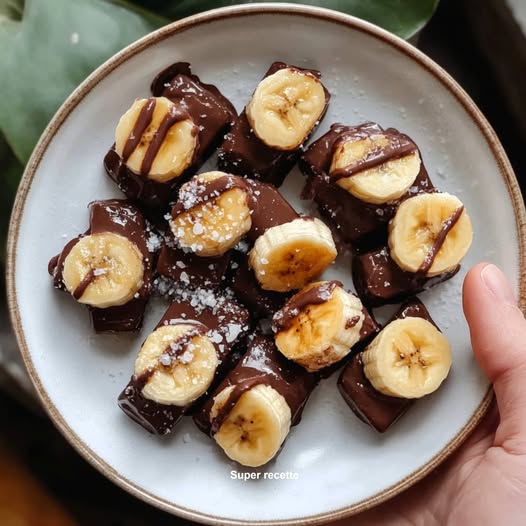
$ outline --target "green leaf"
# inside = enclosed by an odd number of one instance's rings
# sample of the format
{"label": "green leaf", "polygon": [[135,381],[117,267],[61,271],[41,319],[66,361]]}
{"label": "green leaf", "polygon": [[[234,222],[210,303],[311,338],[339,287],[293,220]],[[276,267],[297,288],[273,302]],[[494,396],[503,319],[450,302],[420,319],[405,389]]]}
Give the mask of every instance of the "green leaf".
{"label": "green leaf", "polygon": [[4,263],[8,226],[10,213],[14,200],[15,193],[24,168],[9,147],[3,136],[0,133],[0,165],[1,169],[0,182],[3,188],[0,192],[0,265]]}
{"label": "green leaf", "polygon": [[[121,6],[100,0],[0,0],[0,123],[0,129],[19,160],[25,164],[40,135],[54,113],[65,99],[86,76],[109,57],[130,43],[163,24],[166,20],[142,10],[134,12]],[[23,6],[23,15],[20,21],[20,7]]]}
{"label": "green leaf", "polygon": [[24,0],[0,0],[0,22],[4,18],[12,20],[21,20],[24,6]]}
{"label": "green leaf", "polygon": [[[332,9],[353,15],[376,24],[394,33],[403,38],[409,38],[422,29],[432,16],[440,0],[319,0],[317,1],[289,2],[291,3],[312,5]],[[250,0],[242,2],[227,0],[135,0],[139,4],[174,20],[213,8],[246,3],[254,3],[258,0]],[[269,0],[274,3],[280,0]]]}

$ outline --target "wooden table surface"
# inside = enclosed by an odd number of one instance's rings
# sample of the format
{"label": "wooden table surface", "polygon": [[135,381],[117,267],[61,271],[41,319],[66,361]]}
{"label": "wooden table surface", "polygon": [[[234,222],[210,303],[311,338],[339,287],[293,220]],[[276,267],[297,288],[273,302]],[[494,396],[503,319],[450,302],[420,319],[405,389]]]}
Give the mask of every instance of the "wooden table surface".
{"label": "wooden table surface", "polygon": [[[39,409],[31,397],[18,391],[13,383],[0,375],[0,497],[0,526],[166,526],[179,526],[193,524],[188,521],[170,516],[143,503],[120,490],[92,468],[73,450]],[[486,115],[498,134],[512,162],[522,188],[525,188],[525,162],[522,154],[525,144],[524,137],[520,130],[526,119],[520,119],[516,112],[516,100],[510,101],[506,87],[513,80],[505,75],[518,75],[526,82],[526,71],[507,72],[495,65],[495,59],[488,51],[483,32],[487,30],[488,19],[479,20],[488,13],[474,14],[473,9],[483,9],[484,2],[468,0],[443,0],[434,18],[420,36],[419,47],[452,74],[472,97]],[[501,36],[499,42],[501,54],[514,49],[507,49],[515,37],[508,39]],[[0,301],[5,301],[2,290]]]}

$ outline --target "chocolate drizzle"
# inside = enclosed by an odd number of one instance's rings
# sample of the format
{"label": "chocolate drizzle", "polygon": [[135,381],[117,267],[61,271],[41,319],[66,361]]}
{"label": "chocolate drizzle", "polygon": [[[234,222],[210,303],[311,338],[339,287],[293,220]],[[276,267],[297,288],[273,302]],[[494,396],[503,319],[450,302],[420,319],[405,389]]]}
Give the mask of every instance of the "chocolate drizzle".
{"label": "chocolate drizzle", "polygon": [[[191,320],[178,319],[171,321],[170,325],[186,325],[190,324],[194,326],[178,338],[174,340],[160,353],[158,361],[159,368],[170,369],[174,363],[187,349],[192,340],[197,336],[203,335],[207,333],[208,327],[199,322]],[[139,375],[133,377],[130,383],[134,385],[138,392],[142,394],[142,391],[149,380],[157,370],[157,368],[150,368]],[[162,363],[163,356],[167,356],[171,359],[169,364]]]}
{"label": "chocolate drizzle", "polygon": [[226,175],[212,180],[207,181],[192,179],[186,186],[181,189],[178,200],[175,204],[172,210],[172,217],[174,218],[178,215],[196,206],[204,204],[230,190],[236,188],[243,190],[247,194],[249,207],[253,209],[252,196],[250,188],[246,181],[239,177],[230,175]]}
{"label": "chocolate drizzle", "polygon": [[243,394],[247,392],[255,386],[264,384],[264,377],[260,377],[258,378],[252,378],[235,385],[229,395],[226,401],[220,409],[215,417],[211,420],[210,431],[211,436],[215,435],[219,430],[227,419],[229,415]]}
{"label": "chocolate drizzle", "polygon": [[141,174],[145,175],[149,173],[153,163],[171,127],[177,123],[190,118],[187,112],[176,106],[172,106],[169,111],[164,117],[155,133],[145,153],[141,166]]}
{"label": "chocolate drizzle", "polygon": [[345,329],[349,329],[353,327],[360,321],[361,317],[358,315],[356,315],[346,321],[345,325]]}
{"label": "chocolate drizzle", "polygon": [[273,318],[273,331],[277,333],[288,330],[291,326],[293,321],[304,308],[310,305],[314,305],[321,304],[329,300],[333,293],[336,287],[343,287],[342,283],[338,281],[323,282],[300,292],[292,297],[284,306],[281,310],[276,313]]}
{"label": "chocolate drizzle", "polygon": [[448,234],[454,227],[460,218],[464,210],[464,206],[460,205],[450,217],[443,222],[440,232],[437,235],[431,248],[426,255],[422,263],[417,271],[417,274],[425,276],[432,266],[437,255],[444,243]]}
{"label": "chocolate drizzle", "polygon": [[[169,325],[182,325],[191,324],[193,327],[168,345],[161,354],[159,360],[160,365],[164,367],[170,367],[187,349],[192,340],[196,337],[206,334],[209,329],[203,323],[181,319],[179,320],[173,320]],[[167,366],[161,360],[163,356],[167,356],[170,358],[171,364]]]}
{"label": "chocolate drizzle", "polygon": [[72,294],[75,300],[79,300],[83,295],[88,287],[96,278],[95,269],[91,268],[86,274],[75,289]]}
{"label": "chocolate drizzle", "polygon": [[145,131],[151,123],[155,109],[156,103],[156,98],[149,98],[143,106],[132,130],[123,149],[122,159],[125,163],[127,160],[135,150],[139,144]]}
{"label": "chocolate drizzle", "polygon": [[[389,161],[403,157],[418,151],[416,145],[405,136],[398,133],[392,133],[390,129],[385,132],[380,132],[390,142],[384,147],[376,147],[367,153],[365,157],[343,168],[334,171],[330,173],[330,178],[335,181],[356,175],[364,171],[381,165]],[[375,131],[366,133],[367,127],[356,127],[356,131],[343,133],[334,144],[333,151],[343,144],[351,139],[360,140],[373,137],[379,133],[374,127],[370,128]],[[365,123],[368,125],[373,123]]]}

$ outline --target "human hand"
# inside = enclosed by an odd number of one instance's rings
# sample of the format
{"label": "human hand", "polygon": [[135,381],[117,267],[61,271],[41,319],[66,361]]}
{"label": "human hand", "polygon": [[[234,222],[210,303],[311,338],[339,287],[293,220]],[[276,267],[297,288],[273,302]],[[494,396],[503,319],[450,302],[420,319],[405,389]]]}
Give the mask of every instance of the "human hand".
{"label": "human hand", "polygon": [[526,526],[526,321],[516,302],[512,289],[501,271],[493,265],[482,263],[470,270],[465,279],[463,290],[463,308],[470,329],[473,351],[481,368],[493,384],[496,400],[483,421],[458,452],[440,467],[415,486],[398,496],[374,509],[352,518],[334,522],[330,526],[501,526]]}

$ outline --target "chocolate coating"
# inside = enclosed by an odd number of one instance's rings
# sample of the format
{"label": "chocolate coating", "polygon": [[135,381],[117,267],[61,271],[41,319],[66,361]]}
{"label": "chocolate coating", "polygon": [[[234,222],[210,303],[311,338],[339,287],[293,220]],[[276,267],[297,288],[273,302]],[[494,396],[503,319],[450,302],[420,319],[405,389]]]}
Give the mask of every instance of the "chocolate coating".
{"label": "chocolate coating", "polygon": [[[338,178],[349,176],[398,156],[402,156],[418,150],[413,141],[407,136],[392,128],[384,130],[376,123],[369,122],[356,126],[345,126],[341,124],[333,124],[328,132],[310,146],[300,159],[299,164],[301,171],[309,177],[301,197],[308,199],[313,199],[320,213],[341,241],[356,252],[362,252],[385,243],[387,238],[387,224],[392,217],[401,201],[419,193],[433,191],[434,188],[423,163],[413,185],[400,199],[388,204],[372,204],[362,201],[336,184]],[[366,159],[357,163],[339,174],[328,176],[334,150],[339,142],[349,137],[365,137],[374,133],[384,133],[391,142],[387,148],[378,152],[374,152]]]}
{"label": "chocolate coating", "polygon": [[454,270],[430,278],[417,273],[413,273],[401,270],[391,257],[387,246],[376,250],[355,256],[352,265],[352,274],[354,285],[359,296],[368,307],[375,307],[391,303],[397,303],[411,296],[428,289],[454,276],[460,270],[460,265]]}
{"label": "chocolate coating", "polygon": [[251,268],[249,268],[246,256],[236,258],[237,267],[233,270],[230,286],[240,301],[258,317],[263,318],[271,318],[276,311],[284,304],[291,294],[265,290],[261,288]]}
{"label": "chocolate coating", "polygon": [[[361,351],[344,368],[338,380],[338,387],[342,396],[351,409],[361,420],[381,433],[385,432],[399,417],[403,415],[415,400],[387,396],[379,392],[371,385],[364,372]],[[424,305],[415,297],[401,307],[388,323],[394,320],[409,317],[421,317],[436,326]]]}
{"label": "chocolate coating", "polygon": [[[216,379],[212,383],[211,390],[231,364],[229,358],[235,347],[244,337],[249,325],[249,313],[233,301],[221,296],[215,296],[217,302],[214,307],[194,306],[192,300],[173,302],[157,325],[156,329],[161,326],[189,322],[197,320],[208,329],[206,334],[214,344],[220,364],[215,374]],[[160,404],[143,396],[142,391],[150,375],[141,375],[136,378],[135,374],[119,396],[118,401],[119,407],[131,418],[151,433],[162,435],[169,433],[182,416],[188,413],[206,397],[207,393],[197,400],[185,406],[180,406]]]}
{"label": "chocolate coating", "polygon": [[164,243],[161,248],[157,263],[157,271],[160,275],[170,279],[177,283],[182,287],[191,289],[196,288],[202,288],[216,290],[220,288],[223,283],[231,258],[231,252],[228,252],[222,256],[218,257],[201,257],[189,252],[185,252],[181,249],[172,247]]}
{"label": "chocolate coating", "polygon": [[287,223],[300,217],[298,214],[274,186],[256,181],[250,181],[250,185],[254,198],[251,218],[252,224],[251,229],[248,234],[248,239],[253,242],[268,229],[277,226]]}
{"label": "chocolate coating", "polygon": [[178,62],[170,66],[158,74],[150,86],[153,96],[163,96],[185,107],[199,129],[200,157],[202,163],[207,158],[223,139],[223,135],[236,119],[237,113],[231,102],[214,85],[205,83],[196,75],[192,73],[190,64],[185,62]]}
{"label": "chocolate coating", "polygon": [[[296,161],[310,135],[305,138],[301,146],[296,149],[288,151],[280,150],[269,147],[259,139],[251,128],[244,109],[234,123],[221,146],[218,155],[218,165],[221,170],[240,175],[246,176],[279,186]],[[309,73],[319,79],[321,75],[319,71],[310,69],[303,69],[288,65],[282,62],[274,62],[265,74],[263,78],[267,77],[280,70],[291,67],[298,70]],[[326,99],[325,109],[320,117],[319,122],[323,119],[330,97],[329,92],[324,88]]]}
{"label": "chocolate coating", "polygon": [[[138,330],[141,326],[146,304],[149,299],[152,279],[152,255],[148,250],[145,233],[146,225],[141,212],[134,206],[125,200],[115,200],[96,201],[90,204],[90,227],[86,233],[68,242],[60,254],[51,259],[48,266],[48,271],[53,277],[53,283],[56,288],[66,291],[63,276],[64,261],[72,249],[81,238],[86,235],[102,233],[114,233],[127,238],[136,245],[143,257],[144,272],[143,277],[143,284],[134,298],[124,305],[105,308],[96,308],[88,306],[95,332],[104,332],[113,331],[117,332]],[[78,288],[75,293],[79,294]]]}
{"label": "chocolate coating", "polygon": [[154,80],[151,87],[153,96],[163,96],[175,103],[180,110],[191,117],[198,131],[197,147],[192,164],[183,174],[165,183],[160,183],[134,173],[126,168],[113,146],[106,155],[104,161],[105,170],[128,198],[139,203],[147,209],[148,213],[156,217],[162,217],[169,202],[174,198],[177,188],[202,165],[222,139],[224,134],[230,127],[236,116],[234,107],[215,86],[203,82],[191,72],[190,64],[181,62],[173,64],[161,72]]}
{"label": "chocolate coating", "polygon": [[[318,377],[314,374],[308,373],[302,368],[285,359],[276,348],[272,338],[260,335],[256,335],[250,344],[245,355],[235,368],[231,371],[205,403],[201,409],[194,415],[194,420],[199,428],[207,434],[212,434],[212,425],[210,421],[210,414],[214,401],[215,396],[229,386],[234,386],[233,399],[229,401],[228,407],[232,408],[241,395],[253,386],[261,384],[271,386],[284,397],[291,410],[291,424],[295,426],[299,423],[303,409],[312,391],[318,382]],[[214,427],[220,427],[220,422],[216,422]],[[223,420],[227,417],[228,413],[223,416]]]}
{"label": "chocolate coating", "polygon": [[145,207],[148,214],[155,218],[163,217],[162,216],[168,203],[173,197],[173,191],[176,184],[177,178],[170,182],[166,183],[161,183],[141,176],[136,174],[127,168],[113,146],[104,157],[104,167],[109,177],[116,182],[120,189],[129,199],[143,207]]}

